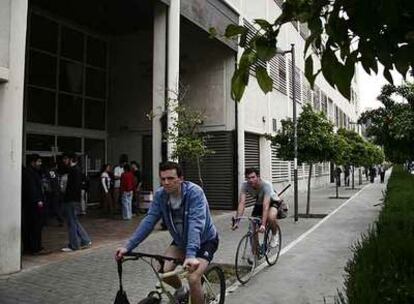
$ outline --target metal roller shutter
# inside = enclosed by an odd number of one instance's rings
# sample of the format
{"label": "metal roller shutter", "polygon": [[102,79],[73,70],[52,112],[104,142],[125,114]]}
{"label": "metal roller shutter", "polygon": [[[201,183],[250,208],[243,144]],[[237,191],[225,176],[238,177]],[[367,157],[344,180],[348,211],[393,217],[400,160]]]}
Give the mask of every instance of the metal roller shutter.
{"label": "metal roller shutter", "polygon": [[[206,141],[207,147],[216,152],[204,158],[201,163],[201,171],[204,184],[204,190],[209,203],[210,209],[224,209],[233,210],[237,201],[237,185],[236,187],[237,173],[236,157],[235,148],[235,139],[234,132],[210,132]],[[183,163],[185,179],[200,184],[198,178],[197,167],[195,163]]]}
{"label": "metal roller shutter", "polygon": [[[259,141],[260,137],[258,135],[247,133],[245,133],[245,168],[253,167],[256,168],[260,169],[260,145]],[[246,205],[251,205],[255,203],[255,198],[254,198],[249,195],[247,195],[246,201]]]}

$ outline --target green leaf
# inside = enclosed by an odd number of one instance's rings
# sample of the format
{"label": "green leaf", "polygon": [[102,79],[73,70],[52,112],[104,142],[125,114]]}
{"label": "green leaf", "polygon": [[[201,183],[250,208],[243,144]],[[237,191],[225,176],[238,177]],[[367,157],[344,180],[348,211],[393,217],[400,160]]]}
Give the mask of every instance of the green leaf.
{"label": "green leaf", "polygon": [[268,93],[268,92],[272,91],[273,86],[273,82],[271,78],[269,76],[266,69],[265,68],[261,66],[257,66],[256,71],[256,75],[258,83],[260,87],[264,93]]}
{"label": "green leaf", "polygon": [[215,38],[217,37],[218,33],[215,27],[210,27],[209,30],[209,37],[210,39]]}
{"label": "green leaf", "polygon": [[384,67],[384,70],[383,75],[387,81],[391,84],[393,84],[393,79],[391,74],[388,68]]}
{"label": "green leaf", "polygon": [[255,19],[254,22],[259,25],[262,29],[268,31],[272,29],[272,25],[266,20],[262,19]]}
{"label": "green leaf", "polygon": [[238,35],[242,35],[242,34],[247,32],[247,28],[245,28],[245,27],[233,24],[229,24],[231,25],[228,25],[225,31],[225,37],[230,38]]}
{"label": "green leaf", "polygon": [[[306,58],[305,63],[305,76],[308,80],[313,78],[313,60],[312,55],[310,55]],[[311,87],[313,87],[314,80],[311,84]]]}
{"label": "green leaf", "polygon": [[276,55],[276,40],[274,39],[268,39],[262,36],[257,38],[255,43],[256,47],[257,55],[261,60],[266,61],[270,60],[272,58]]}
{"label": "green leaf", "polygon": [[235,101],[239,102],[244,94],[245,88],[247,86],[249,77],[249,69],[247,68],[242,69],[238,68],[240,69],[236,69],[233,75],[232,80],[231,91],[232,97]]}

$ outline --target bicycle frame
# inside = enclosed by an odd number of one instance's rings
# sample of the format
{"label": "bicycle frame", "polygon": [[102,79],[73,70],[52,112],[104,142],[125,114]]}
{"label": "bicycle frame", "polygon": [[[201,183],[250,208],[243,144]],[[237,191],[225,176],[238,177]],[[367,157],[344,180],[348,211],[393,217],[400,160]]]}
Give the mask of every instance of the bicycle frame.
{"label": "bicycle frame", "polygon": [[[188,277],[189,273],[187,269],[181,265],[182,261],[174,258],[158,255],[149,254],[136,252],[133,252],[128,254],[123,258],[123,262],[130,260],[136,260],[140,259],[150,266],[154,273],[157,279],[159,284],[156,284],[155,291],[160,297],[161,300],[164,294],[168,299],[169,303],[175,303],[175,299],[172,293],[168,290],[167,285],[163,280],[170,277],[176,276],[182,281]],[[152,263],[152,259],[157,260],[160,264],[162,268],[165,261],[173,261],[177,266],[174,270],[164,273],[160,273]],[[211,292],[212,287],[206,276],[203,274],[204,283]],[[188,304],[191,304],[191,297],[189,296],[188,300]]]}

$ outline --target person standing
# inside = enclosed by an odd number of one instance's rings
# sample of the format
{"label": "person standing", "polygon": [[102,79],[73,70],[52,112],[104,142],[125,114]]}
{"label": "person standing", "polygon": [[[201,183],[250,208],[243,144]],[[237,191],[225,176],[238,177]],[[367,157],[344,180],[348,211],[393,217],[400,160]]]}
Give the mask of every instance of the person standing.
{"label": "person standing", "polygon": [[48,186],[48,191],[46,192],[48,204],[49,214],[51,217],[55,217],[58,222],[58,226],[63,226],[63,221],[64,223],[62,211],[61,196],[61,190],[60,186],[59,179],[57,164],[53,163],[47,172]]}
{"label": "person standing", "polygon": [[91,240],[88,234],[80,223],[77,215],[80,207],[82,175],[81,169],[78,164],[78,156],[74,153],[69,155],[70,167],[68,171],[68,175],[65,195],[64,196],[64,212],[68,227],[68,235],[69,241],[68,246],[62,249],[63,252],[70,252],[72,251],[90,247],[92,244]]}
{"label": "person standing", "polygon": [[102,197],[102,207],[104,212],[113,215],[114,205],[112,195],[112,180],[111,176],[112,168],[111,164],[105,164],[102,171],[101,175]]}
{"label": "person standing", "polygon": [[132,201],[134,189],[134,176],[132,172],[131,171],[129,164],[125,164],[123,170],[124,168],[124,171],[121,176],[121,183],[120,187],[121,191],[122,198],[121,196],[122,206],[122,218],[125,220],[130,220],[132,217]]}
{"label": "person standing", "polygon": [[114,169],[113,175],[114,179],[113,196],[114,202],[116,206],[117,208],[119,203],[120,197],[120,192],[121,176],[124,171],[124,165],[128,163],[128,157],[126,154],[122,154],[119,159],[119,163]]}
{"label": "person standing", "polygon": [[384,165],[380,165],[379,168],[380,182],[383,183],[384,183],[385,175],[385,167]]}
{"label": "person standing", "polygon": [[134,186],[133,205],[133,211],[137,214],[139,213],[140,209],[140,193],[142,184],[142,180],[140,167],[138,163],[136,161],[132,161],[131,164],[131,170],[134,176]]}
{"label": "person standing", "polygon": [[29,165],[27,168],[23,168],[22,177],[22,219],[23,249],[24,251],[35,255],[40,254],[47,253],[42,246],[42,229],[44,224],[45,212],[45,197],[43,191],[40,169],[42,164],[42,160],[38,154],[34,154],[29,157]]}

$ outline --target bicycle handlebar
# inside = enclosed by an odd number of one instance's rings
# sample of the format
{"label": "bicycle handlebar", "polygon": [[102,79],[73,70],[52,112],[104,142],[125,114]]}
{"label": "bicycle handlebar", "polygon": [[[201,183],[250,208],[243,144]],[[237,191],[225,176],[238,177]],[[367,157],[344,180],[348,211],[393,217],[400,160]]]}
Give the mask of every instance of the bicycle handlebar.
{"label": "bicycle handlebar", "polygon": [[123,261],[130,260],[137,260],[140,258],[153,258],[160,262],[167,261],[172,261],[176,264],[178,265],[183,263],[184,262],[180,259],[178,259],[171,257],[153,254],[144,253],[140,252],[130,252],[125,254],[124,253],[124,257]]}

